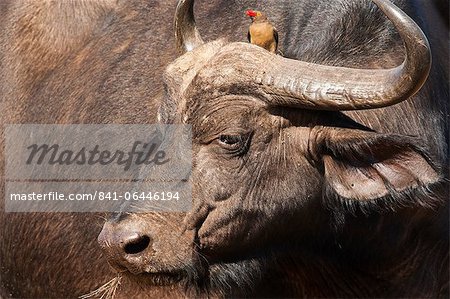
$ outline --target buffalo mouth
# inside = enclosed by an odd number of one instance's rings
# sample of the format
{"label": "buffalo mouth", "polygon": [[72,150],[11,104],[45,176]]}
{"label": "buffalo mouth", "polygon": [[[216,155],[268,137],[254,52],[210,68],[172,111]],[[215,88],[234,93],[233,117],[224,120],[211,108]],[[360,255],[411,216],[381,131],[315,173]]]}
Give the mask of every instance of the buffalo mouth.
{"label": "buffalo mouth", "polygon": [[130,269],[113,264],[109,263],[112,270],[116,273],[118,277],[126,279],[136,283],[154,286],[166,286],[171,285],[178,284],[190,277],[188,271],[181,269],[176,269],[166,270],[164,269],[155,271],[149,270],[134,271]]}
{"label": "buffalo mouth", "polygon": [[188,277],[187,272],[179,270],[181,271],[172,271],[150,272],[145,272],[138,274],[133,274],[129,272],[125,273],[128,277],[132,277],[133,280],[137,282],[142,283],[146,285],[159,286],[167,286],[169,285],[178,284]]}
{"label": "buffalo mouth", "polygon": [[208,270],[205,264],[207,262],[199,263],[194,262],[187,265],[179,265],[181,266],[168,269],[161,268],[159,269],[143,269],[143,271],[138,272],[130,271],[130,269],[119,271],[116,270],[119,275],[133,282],[143,286],[164,286],[177,285],[184,286],[187,284],[196,284],[196,281],[204,277]]}

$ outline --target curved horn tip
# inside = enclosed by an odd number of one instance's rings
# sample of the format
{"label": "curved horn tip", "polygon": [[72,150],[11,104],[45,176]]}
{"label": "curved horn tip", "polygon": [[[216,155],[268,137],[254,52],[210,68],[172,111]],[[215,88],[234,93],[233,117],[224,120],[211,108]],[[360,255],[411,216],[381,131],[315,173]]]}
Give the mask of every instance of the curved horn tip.
{"label": "curved horn tip", "polygon": [[193,50],[200,45],[204,43],[196,27],[194,13],[194,4],[195,0],[179,0],[176,9],[174,21],[176,45],[178,51],[182,53]]}
{"label": "curved horn tip", "polygon": [[431,67],[432,59],[431,54],[431,50],[428,39],[422,30],[412,18],[408,16],[405,12],[390,1],[386,0],[372,0],[394,25],[402,37],[405,47],[410,54],[410,55],[406,57],[405,63],[409,64],[408,69],[416,69],[421,71],[416,73],[416,77],[415,79],[418,83],[416,91],[412,92],[411,96],[420,89],[428,77]]}

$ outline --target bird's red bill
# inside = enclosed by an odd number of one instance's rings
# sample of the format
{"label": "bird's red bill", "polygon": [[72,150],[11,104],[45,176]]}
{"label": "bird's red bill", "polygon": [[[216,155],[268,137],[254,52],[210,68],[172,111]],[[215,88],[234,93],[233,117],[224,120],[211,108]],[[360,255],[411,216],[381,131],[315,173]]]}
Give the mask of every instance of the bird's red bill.
{"label": "bird's red bill", "polygon": [[247,16],[251,17],[255,17],[257,15],[255,11],[251,10],[247,10],[246,13]]}

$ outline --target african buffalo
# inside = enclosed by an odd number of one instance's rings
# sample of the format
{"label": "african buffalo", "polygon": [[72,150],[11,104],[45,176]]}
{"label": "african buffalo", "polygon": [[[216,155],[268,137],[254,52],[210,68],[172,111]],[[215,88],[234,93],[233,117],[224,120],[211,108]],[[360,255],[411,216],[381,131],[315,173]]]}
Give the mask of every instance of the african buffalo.
{"label": "african buffalo", "polygon": [[[236,17],[255,2],[237,3],[221,0],[201,4],[197,13],[201,35],[194,24],[193,1],[179,1],[175,21],[177,49],[184,54],[167,66],[176,56],[175,47],[170,47],[172,4],[141,1],[77,1],[56,6],[47,1],[7,3],[0,11],[3,28],[1,62],[2,123],[155,123],[188,123],[192,125],[194,158],[192,177],[194,209],[187,215],[180,213],[115,214],[102,227],[102,216],[87,214],[0,214],[0,295],[7,297],[75,297],[99,288],[92,296],[115,293],[116,297],[232,296],[277,297],[448,297],[448,219],[447,148],[448,83],[447,30],[432,21],[437,12],[422,9],[424,3],[393,1],[417,22],[427,37],[404,13],[386,0],[332,1],[268,1],[262,5],[280,31],[280,45],[285,57],[274,55],[251,44],[221,41],[203,42],[223,37],[244,41],[248,20]],[[97,236],[107,258],[94,243]],[[55,30],[47,35],[42,23]],[[77,22],[68,17],[76,12]]]}

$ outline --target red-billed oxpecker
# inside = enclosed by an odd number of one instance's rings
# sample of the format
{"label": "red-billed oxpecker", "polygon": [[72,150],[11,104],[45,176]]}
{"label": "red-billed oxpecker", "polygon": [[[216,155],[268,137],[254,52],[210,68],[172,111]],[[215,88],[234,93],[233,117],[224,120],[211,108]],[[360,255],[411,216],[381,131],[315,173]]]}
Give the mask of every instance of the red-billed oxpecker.
{"label": "red-billed oxpecker", "polygon": [[247,10],[246,13],[252,20],[252,24],[249,26],[248,37],[248,41],[253,44],[257,45],[273,53],[277,53],[278,43],[278,33],[276,29],[268,19],[265,14],[259,11]]}

